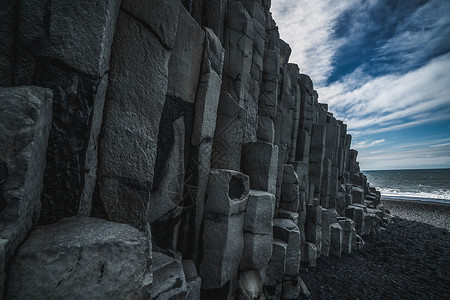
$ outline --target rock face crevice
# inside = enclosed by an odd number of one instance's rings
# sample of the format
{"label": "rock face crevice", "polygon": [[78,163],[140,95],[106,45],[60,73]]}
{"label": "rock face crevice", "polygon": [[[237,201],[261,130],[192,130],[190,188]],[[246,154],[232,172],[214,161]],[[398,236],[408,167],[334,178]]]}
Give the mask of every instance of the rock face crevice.
{"label": "rock face crevice", "polygon": [[267,0],[145,0],[53,1],[22,0],[12,1],[0,9],[0,36],[3,42],[0,51],[0,293],[5,298],[37,297],[50,298],[75,298],[90,295],[95,298],[207,299],[299,299],[309,296],[300,273],[300,263],[314,267],[318,256],[346,256],[359,248],[364,236],[377,233],[383,217],[380,207],[380,193],[370,186],[360,168],[345,124],[334,117],[327,104],[320,103],[311,79],[289,60],[291,49],[280,37]]}

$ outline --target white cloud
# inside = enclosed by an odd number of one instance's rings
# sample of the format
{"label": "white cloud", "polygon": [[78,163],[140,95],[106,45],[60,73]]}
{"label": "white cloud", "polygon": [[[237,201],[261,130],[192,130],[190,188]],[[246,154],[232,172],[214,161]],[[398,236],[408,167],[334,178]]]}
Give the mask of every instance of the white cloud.
{"label": "white cloud", "polygon": [[280,0],[273,1],[271,10],[274,18],[279,28],[281,38],[287,42],[293,50],[291,56],[290,61],[299,65],[302,73],[308,74],[312,79],[316,86],[322,86],[333,69],[331,65],[333,56],[338,47],[343,44],[345,40],[332,39],[332,28],[338,15],[343,11],[360,2],[359,0],[340,1],[328,0],[321,1],[295,0]]}
{"label": "white cloud", "polygon": [[354,148],[357,149],[368,148],[374,146],[378,144],[386,142],[385,141],[385,139],[378,139],[380,140],[369,141],[365,140],[365,141],[358,142],[351,146]]}
{"label": "white cloud", "polygon": [[382,46],[378,49],[380,57],[392,55],[396,55],[401,60],[403,67],[414,66],[427,59],[431,53],[442,47],[443,44],[448,43],[448,38],[450,34],[449,20],[448,15],[450,11],[450,1],[431,0],[421,6],[412,14],[397,26],[395,35]]}
{"label": "white cloud", "polygon": [[[447,45],[450,32],[448,13],[450,1],[430,0],[405,18],[399,19],[394,36],[375,45],[377,53],[372,59],[338,81],[326,87],[326,81],[333,71],[333,60],[340,46],[357,41],[372,24],[368,12],[372,6],[379,4],[379,0],[364,1],[360,0],[339,1],[329,0],[308,1],[304,0],[273,0],[272,5],[273,16],[279,27],[281,38],[290,44],[292,51],[290,61],[299,65],[301,72],[310,75],[319,94],[319,102],[329,103],[329,110],[338,118],[347,123],[349,132],[354,138],[353,148],[361,149],[359,159],[363,169],[392,169],[410,167],[450,167],[450,151],[445,152],[448,145],[446,138],[439,143],[436,139],[421,143],[412,139],[409,145],[390,145],[393,141],[384,139],[377,136],[375,141],[370,141],[370,135],[413,127],[437,121],[450,119],[450,52],[427,62],[429,55],[435,55],[436,50]],[[351,12],[352,20],[345,38],[337,39],[333,31],[338,16],[347,10]],[[372,66],[384,68],[390,73],[384,76],[372,77],[365,72],[370,69],[368,64],[379,60],[384,63]],[[387,65],[385,57],[396,60],[391,65]],[[381,144],[383,148],[373,152],[373,146]],[[412,67],[417,68],[407,72]]]}
{"label": "white cloud", "polygon": [[438,147],[445,147],[450,146],[450,143],[442,143],[444,144],[440,144],[429,146],[433,148]]}
{"label": "white cloud", "polygon": [[418,169],[423,168],[434,168],[450,167],[450,149],[443,147],[441,148],[430,148],[426,151],[422,148],[410,150],[396,150],[392,148],[385,149],[385,151],[376,153],[364,152],[359,152],[358,159],[363,170],[384,170],[395,169],[414,168]]}
{"label": "white cloud", "polygon": [[331,111],[335,111],[336,116],[343,119],[352,130],[368,133],[377,133],[404,128],[438,120],[450,119],[450,97],[448,90],[450,83],[450,54],[446,54],[432,61],[419,69],[400,75],[388,75],[362,80],[359,87],[355,87],[356,79],[359,75],[359,71],[338,82],[323,88],[318,91],[322,102],[327,102]]}

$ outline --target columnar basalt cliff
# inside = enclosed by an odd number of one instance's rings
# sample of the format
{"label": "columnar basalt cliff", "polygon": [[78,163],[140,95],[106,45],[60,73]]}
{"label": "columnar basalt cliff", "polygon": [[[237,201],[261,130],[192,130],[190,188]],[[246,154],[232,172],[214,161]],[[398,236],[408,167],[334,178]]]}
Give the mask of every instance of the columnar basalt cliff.
{"label": "columnar basalt cliff", "polygon": [[358,166],[357,151],[350,148],[351,137],[342,121],[336,119],[325,104],[319,102],[312,80],[288,60],[292,49],[279,36],[278,29],[270,13],[270,0],[136,0],[60,1],[12,0],[2,4],[0,14],[0,180],[1,188],[0,267],[1,293],[5,299],[49,298],[154,299],[300,299],[309,297],[299,271],[301,263],[314,267],[318,256],[349,254],[361,246],[363,237],[378,232],[383,214],[379,209],[380,193],[370,186]]}

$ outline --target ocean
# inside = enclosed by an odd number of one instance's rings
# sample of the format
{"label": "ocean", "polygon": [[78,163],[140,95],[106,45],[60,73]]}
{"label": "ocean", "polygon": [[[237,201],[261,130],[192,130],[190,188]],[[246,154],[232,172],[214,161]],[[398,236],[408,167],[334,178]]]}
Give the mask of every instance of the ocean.
{"label": "ocean", "polygon": [[450,169],[416,169],[412,170],[390,170],[362,171],[366,175],[371,186],[376,187],[381,193],[383,198],[390,198],[397,199],[429,202],[430,201],[450,204]]}

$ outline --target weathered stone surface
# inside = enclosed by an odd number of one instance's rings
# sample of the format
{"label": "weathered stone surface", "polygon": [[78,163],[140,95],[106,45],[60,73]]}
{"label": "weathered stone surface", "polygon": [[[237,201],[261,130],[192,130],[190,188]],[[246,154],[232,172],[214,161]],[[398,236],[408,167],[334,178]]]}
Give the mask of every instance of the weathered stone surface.
{"label": "weathered stone surface", "polygon": [[47,58],[40,58],[36,63],[34,74],[33,84],[53,89],[53,117],[46,157],[46,169],[44,177],[44,188],[41,199],[42,203],[42,209],[39,223],[44,224],[55,222],[65,217],[79,214],[86,216],[90,214],[92,196],[95,184],[97,169],[98,138],[102,123],[103,108],[108,81],[108,74],[100,78],[95,78],[83,75],[63,65],[55,63]]}
{"label": "weathered stone surface", "polygon": [[0,35],[2,38],[2,42],[0,45],[0,86],[10,86],[13,84],[14,76],[14,71],[16,55],[15,42],[16,44],[17,37],[15,33],[17,25],[17,15],[19,12],[19,0],[7,0],[1,2],[0,19]]}
{"label": "weathered stone surface", "polygon": [[301,101],[301,107],[300,126],[301,130],[304,130],[311,133],[312,129],[312,124],[314,112],[313,105],[314,107],[314,103],[313,92],[314,94],[312,79],[311,81],[310,77],[304,74],[300,74]]}
{"label": "weathered stone surface", "polygon": [[307,205],[307,215],[305,227],[305,231],[306,241],[309,242],[314,243],[316,247],[318,252],[318,257],[321,251],[322,237],[322,207],[317,205]]}
{"label": "weathered stone surface", "polygon": [[205,41],[203,56],[202,67],[202,73],[206,73],[210,70],[215,72],[220,78],[222,78],[224,59],[225,52],[220,40],[211,28],[204,27],[205,35],[206,40]]}
{"label": "weathered stone surface", "polygon": [[219,41],[210,28],[205,28],[206,36],[204,47],[202,66],[202,72],[196,98],[195,109],[195,115],[192,132],[191,144],[189,148],[190,152],[190,160],[188,168],[185,175],[184,192],[184,207],[192,208],[183,211],[185,221],[183,238],[183,253],[184,257],[197,257],[199,253],[199,242],[204,210],[204,201],[208,182],[213,142],[216,126],[218,106],[222,81],[220,75],[222,72],[224,50]]}
{"label": "weathered stone surface", "polygon": [[249,197],[246,209],[245,221],[244,230],[248,232],[259,234],[266,234],[271,235],[272,233],[273,220],[275,202],[275,198],[273,194],[266,192],[255,190],[249,190]]}
{"label": "weathered stone surface", "polygon": [[196,300],[200,299],[201,295],[201,279],[200,277],[197,277],[187,280],[186,285],[187,292],[185,298],[183,299],[190,300]]}
{"label": "weathered stone surface", "polygon": [[173,49],[175,46],[178,27],[177,19],[183,9],[182,4],[178,1],[139,0],[122,0],[122,9],[144,24],[149,27],[164,47],[168,49]]}
{"label": "weathered stone surface", "polygon": [[[54,93],[54,114],[47,158],[47,165],[42,198],[43,206],[40,224],[54,222],[64,217],[78,214],[89,215],[92,195],[96,180],[98,137],[102,121],[103,108],[108,80],[108,76],[111,48],[120,1],[112,0],[94,2],[84,1],[75,3],[68,1],[53,2],[49,1],[21,1],[18,21],[16,50],[18,53],[16,62],[14,84],[19,85],[31,84],[51,88]],[[89,6],[89,10],[83,9]]]}
{"label": "weathered stone surface", "polygon": [[301,241],[302,245],[304,245],[306,241],[306,238],[305,229],[307,214],[306,207],[305,205],[305,210],[299,212],[298,219],[298,226],[300,231],[301,237]]}
{"label": "weathered stone surface", "polygon": [[335,199],[336,206],[336,210],[339,214],[340,215],[345,215],[345,207],[347,206],[346,199],[346,194],[343,192],[338,192],[336,196],[336,201]]}
{"label": "weathered stone surface", "polygon": [[279,146],[278,144],[278,158],[277,169],[276,190],[276,194],[277,203],[276,207],[280,207],[280,203],[279,202],[281,198],[281,192],[283,179],[285,162],[287,155],[287,146],[285,145],[280,144]]}
{"label": "weathered stone surface", "polygon": [[274,195],[266,192],[250,190],[247,205],[245,216],[244,233],[244,249],[240,264],[240,270],[255,270],[264,267],[268,262],[271,256],[272,251],[273,231],[273,218],[275,202],[275,198]]}
{"label": "weathered stone surface", "polygon": [[[299,222],[299,214],[285,209],[281,208],[278,210],[278,214],[279,218],[285,219],[289,219],[290,220],[296,224],[300,223]],[[300,228],[299,229],[300,231]]]}
{"label": "weathered stone surface", "polygon": [[278,99],[278,81],[280,69],[280,56],[278,51],[272,50],[267,50],[264,54],[264,62],[263,77],[261,86],[261,90],[259,98],[258,110],[258,114],[269,117],[273,118],[276,116]]}
{"label": "weathered stone surface", "polygon": [[369,236],[371,232],[372,221],[372,217],[373,215],[369,213],[364,213],[363,228],[362,232],[362,236]]}
{"label": "weathered stone surface", "polygon": [[323,172],[322,185],[320,189],[321,191],[320,200],[320,204],[323,206],[328,208],[330,203],[330,186],[332,174],[331,172],[332,168],[332,164],[330,160],[331,159],[325,159],[323,163]]}
{"label": "weathered stone surface", "polygon": [[169,63],[169,73],[167,94],[174,97],[180,98],[185,102],[195,103],[197,90],[199,83],[200,71],[204,49],[204,45],[205,34],[200,25],[199,26],[186,10],[181,9],[179,15],[176,37]]}
{"label": "weathered stone surface", "polygon": [[144,233],[129,225],[109,222],[101,219],[72,217],[63,220],[57,223],[40,227],[34,230],[20,248],[11,264],[8,280],[8,293],[7,298],[30,299],[42,298],[61,299],[80,299],[88,296],[95,299],[114,298],[134,298],[149,297],[147,290],[151,280],[151,246]]}
{"label": "weathered stone surface", "polygon": [[[154,173],[154,178],[149,209],[152,215],[151,219],[154,242],[161,247],[175,249],[177,244],[181,210],[179,207],[184,198],[184,185],[187,175],[194,119],[196,94],[198,89],[205,34],[202,29],[189,14],[186,10],[181,9],[178,18],[178,28],[174,45],[170,58],[168,68],[168,84],[166,98],[159,125],[158,142]],[[172,232],[171,237],[166,232]],[[212,117],[216,117],[215,111]]]}
{"label": "weathered stone surface", "polygon": [[352,219],[346,218],[342,220],[337,221],[343,230],[342,251],[342,253],[350,254],[352,249],[352,234],[354,227]]}
{"label": "weathered stone surface", "polygon": [[363,229],[364,216],[364,212],[363,208],[354,206],[353,205],[348,207],[347,207],[345,211],[345,216],[353,220],[356,232],[358,235],[362,235]]}
{"label": "weathered stone surface", "polygon": [[299,132],[297,140],[296,153],[296,160],[302,161],[308,164],[309,165],[311,153],[311,134],[313,133],[303,130],[299,130]]}
{"label": "weathered stone surface", "polygon": [[[202,1],[204,8],[201,12],[199,18],[202,18],[204,26],[206,26],[212,29],[217,37],[223,42],[223,37],[225,26],[225,18],[227,11],[228,5],[228,0],[211,0],[209,1]],[[194,5],[195,4],[200,1],[194,1]]]}
{"label": "weathered stone surface", "polygon": [[167,251],[163,253],[153,251],[152,258],[153,282],[149,288],[151,296],[151,299],[156,299],[161,300],[168,299],[172,297],[179,297],[187,295],[187,288],[185,274],[183,270],[183,265],[181,259],[181,255],[172,251]]}
{"label": "weathered stone surface", "polygon": [[262,142],[266,142],[272,144],[274,143],[275,131],[274,125],[272,120],[270,117],[264,116],[258,116],[258,128],[257,135],[258,141]]}
{"label": "weathered stone surface", "polygon": [[215,133],[211,161],[211,168],[220,168],[240,171],[241,155],[243,141],[244,129],[246,122],[246,111],[231,97],[229,93],[222,91],[220,97],[217,118],[216,129]]}
{"label": "weathered stone surface", "polygon": [[[271,258],[268,264],[266,275],[264,283],[264,289],[267,298],[267,294],[275,295],[276,286],[280,284],[285,273],[286,263],[286,256],[288,244],[283,241],[274,238],[273,243],[273,249]],[[281,296],[281,290],[279,294]]]}
{"label": "weathered stone surface", "polygon": [[238,284],[239,288],[239,295],[236,299],[243,300],[249,300],[260,299],[263,292],[263,281],[260,274],[259,270],[252,270],[248,271],[241,271],[239,280]]}
{"label": "weathered stone surface", "polygon": [[185,276],[186,284],[186,294],[185,299],[188,300],[195,300],[200,299],[201,289],[201,279],[198,275],[194,261],[190,260],[184,260],[182,261],[184,276]]}
{"label": "weathered stone surface", "polygon": [[283,299],[287,300],[292,299],[309,299],[310,297],[310,293],[302,279],[298,275],[293,277],[289,276],[285,276],[283,280],[282,300]]}
{"label": "weathered stone surface", "polygon": [[[157,152],[157,145],[160,121],[166,97],[170,53],[146,27],[126,13],[120,12],[117,24],[117,29],[115,33],[111,61],[111,71],[100,144],[99,164],[97,185],[98,189],[98,200],[111,220],[129,223],[139,223],[147,221],[155,221],[173,208],[173,203],[152,203],[149,198],[153,183],[154,171]],[[147,54],[151,50],[152,56]]]}
{"label": "weathered stone surface", "polygon": [[358,187],[352,187],[352,195],[353,203],[363,204],[364,200],[364,190]]}
{"label": "weathered stone surface", "polygon": [[289,164],[284,165],[283,180],[281,190],[280,207],[289,210],[293,212],[299,212],[300,201],[299,184],[299,180],[297,174],[294,170],[293,166]]}
{"label": "weathered stone surface", "polygon": [[[88,0],[84,0],[80,2],[66,1],[53,2],[49,1],[34,1],[29,0],[20,2],[19,37],[20,43],[34,56],[37,62],[39,57],[50,58],[61,62],[84,74],[94,77],[102,77],[109,68],[109,58],[120,1],[116,0],[104,0],[93,3]],[[33,63],[26,66],[29,72],[33,70]],[[25,65],[18,68],[24,69]],[[84,9],[89,6],[89,10]]]}
{"label": "weathered stone surface", "polygon": [[312,129],[311,142],[311,153],[309,163],[309,170],[310,182],[315,185],[315,193],[320,193],[322,185],[322,180],[324,172],[325,147],[326,135],[326,127],[319,125],[313,125]]}
{"label": "weathered stone surface", "polygon": [[294,102],[295,96],[291,92],[292,86],[291,75],[287,66],[288,65],[283,66],[281,78],[282,78],[281,87],[281,92],[280,96],[278,100],[277,109],[277,114],[274,120],[275,126],[275,143],[285,145],[289,148],[290,146],[292,130],[293,122],[293,116]]}
{"label": "weathered stone surface", "polygon": [[241,170],[250,177],[250,186],[252,189],[265,191],[275,195],[276,193],[278,157],[278,147],[272,144],[261,142],[257,142],[253,143],[248,143],[244,145],[242,153]]}
{"label": "weathered stone surface", "polygon": [[235,101],[245,109],[247,114],[244,133],[244,143],[256,141],[257,117],[258,105],[249,94],[251,75],[253,44],[253,20],[240,2],[232,1],[228,1],[228,15],[226,21],[224,40],[225,56],[223,75],[223,90],[227,91]]}
{"label": "weathered stone surface", "polygon": [[284,219],[275,218],[273,221],[273,230],[274,238],[281,240],[287,243],[286,258],[286,266],[284,274],[291,276],[296,276],[299,271],[301,256],[301,248],[300,250],[301,242],[300,233],[296,224],[290,220]]}
{"label": "weathered stone surface", "polygon": [[331,238],[330,251],[330,255],[337,257],[341,257],[343,240],[343,231],[339,223],[335,223],[331,224]]}
{"label": "weathered stone surface", "polygon": [[210,177],[208,187],[208,194],[205,206],[204,228],[203,239],[203,259],[200,265],[200,274],[202,278],[202,289],[208,290],[205,295],[209,297],[216,297],[220,296],[226,298],[233,294],[237,288],[237,276],[239,265],[244,248],[244,234],[245,212],[247,204],[249,188],[248,176],[236,171],[217,169],[213,169],[210,173]]}
{"label": "weathered stone surface", "polygon": [[321,251],[321,255],[328,256],[330,248],[330,243],[331,231],[330,227],[332,222],[330,222],[331,220],[331,211],[328,210],[324,208],[322,208],[322,238]]}
{"label": "weathered stone surface", "polygon": [[317,254],[317,250],[316,245],[312,244],[314,243],[306,242],[304,248],[302,249],[304,249],[302,253],[302,261],[306,263],[306,265],[310,267],[314,267],[316,266]]}
{"label": "weathered stone surface", "polygon": [[[41,206],[40,197],[43,186],[43,179],[45,167],[45,157],[52,116],[52,91],[41,87],[12,87],[10,88],[0,88],[0,221],[0,256],[2,265],[8,263],[15,250],[25,238],[28,232],[38,221]],[[0,286],[3,287],[4,273],[3,266],[0,270]],[[0,292],[4,292],[1,287]]]}

